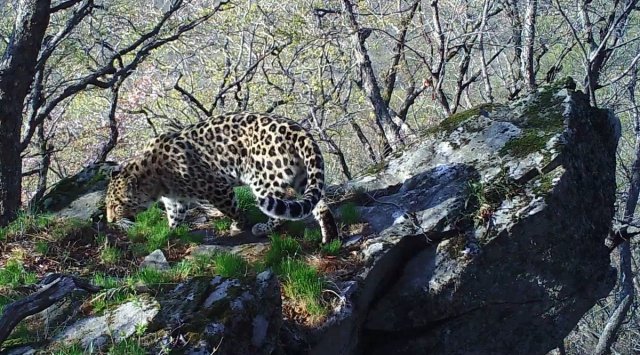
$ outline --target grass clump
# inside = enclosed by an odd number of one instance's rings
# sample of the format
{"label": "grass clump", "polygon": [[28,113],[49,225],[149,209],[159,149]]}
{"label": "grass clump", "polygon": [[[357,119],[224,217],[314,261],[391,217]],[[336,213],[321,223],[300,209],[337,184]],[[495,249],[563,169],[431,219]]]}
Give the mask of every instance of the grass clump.
{"label": "grass clump", "polygon": [[323,291],[326,287],[326,282],[318,273],[315,269],[301,261],[288,257],[280,263],[280,273],[283,280],[283,288],[284,294],[292,300],[303,309],[304,309],[313,317],[321,317],[327,314],[327,309],[323,304],[321,296]]}
{"label": "grass clump", "polygon": [[106,354],[110,355],[144,355],[148,353],[136,340],[132,339],[126,339],[111,346]]}
{"label": "grass clump", "polygon": [[100,262],[106,265],[113,265],[117,263],[121,256],[121,252],[118,248],[106,245],[105,245],[100,252]]}
{"label": "grass clump", "polygon": [[128,229],[127,233],[132,241],[145,242],[145,248],[146,252],[152,252],[153,250],[160,249],[167,246],[171,237],[177,238],[181,240],[189,242],[196,241],[202,238],[191,235],[187,226],[182,225],[172,230],[169,226],[164,213],[155,203],[146,210],[137,215],[134,223],[132,227]]}
{"label": "grass clump", "polygon": [[220,252],[215,255],[213,261],[215,265],[215,270],[218,275],[229,278],[238,278],[242,277],[246,275],[250,267],[248,263],[245,259],[238,255],[232,253],[226,252]]}
{"label": "grass clump", "polygon": [[335,239],[330,242],[321,246],[321,253],[325,255],[329,255],[334,256],[338,255],[340,251],[342,246],[342,242],[338,239]]}
{"label": "grass clump", "polygon": [[43,255],[45,255],[49,252],[50,246],[48,242],[44,240],[39,240],[35,242],[35,251]]}
{"label": "grass clump", "polygon": [[182,260],[172,267],[172,274],[178,279],[183,279],[192,276],[201,276],[207,274],[213,274],[212,269],[215,264],[216,253],[203,253],[199,254],[196,254],[192,259]]}
{"label": "grass clump", "polygon": [[235,188],[234,189],[235,195],[240,209],[245,210],[249,209],[251,207],[256,205],[256,200],[253,194],[248,186],[240,186]]}
{"label": "grass clump", "polygon": [[41,230],[49,227],[54,221],[54,217],[50,215],[37,215],[25,212],[22,212],[18,214],[17,218],[8,225],[4,227],[0,228],[0,240],[3,240],[9,237],[16,236],[31,232],[35,230]]}
{"label": "grass clump", "polygon": [[72,343],[74,344],[66,345],[62,345],[58,346],[53,349],[52,350],[51,354],[56,355],[81,355],[85,354],[85,352],[81,344],[77,343]]}
{"label": "grass clump", "polygon": [[5,287],[14,288],[19,286],[32,284],[37,282],[37,277],[35,273],[31,272],[27,272],[24,268],[23,264],[20,260],[14,259],[9,259],[6,263],[5,267],[0,268],[0,288]]}
{"label": "grass clump", "polygon": [[340,207],[339,211],[342,222],[347,225],[351,225],[359,222],[360,218],[360,214],[355,203],[351,202],[348,202]]}
{"label": "grass clump", "polygon": [[227,217],[222,217],[224,218],[216,219],[213,223],[213,227],[216,232],[223,232],[228,231],[231,229],[232,221],[231,219]]}
{"label": "grass clump", "polygon": [[271,236],[271,246],[265,256],[265,263],[267,267],[272,267],[276,270],[286,257],[292,258],[297,256],[301,249],[299,242],[292,238],[287,236],[280,236],[275,234]]}
{"label": "grass clump", "polygon": [[308,243],[316,245],[321,243],[322,241],[322,234],[320,229],[316,228],[312,229],[306,228],[303,235],[303,240]]}
{"label": "grass clump", "polygon": [[91,222],[84,220],[76,218],[66,218],[58,220],[54,223],[50,224],[48,231],[51,236],[56,240],[61,240],[68,236],[73,235],[83,235],[83,230],[91,227]]}
{"label": "grass clump", "polygon": [[154,286],[158,285],[171,283],[175,282],[175,278],[174,273],[168,271],[155,269],[155,268],[146,267],[141,269],[127,278],[127,284],[132,287],[140,283],[144,284],[148,286]]}
{"label": "grass clump", "polygon": [[257,206],[255,197],[248,186],[240,186],[234,188],[235,196],[239,206],[240,210],[244,211],[245,216],[248,223],[252,224],[259,223],[263,223],[267,221],[268,217],[261,212]]}

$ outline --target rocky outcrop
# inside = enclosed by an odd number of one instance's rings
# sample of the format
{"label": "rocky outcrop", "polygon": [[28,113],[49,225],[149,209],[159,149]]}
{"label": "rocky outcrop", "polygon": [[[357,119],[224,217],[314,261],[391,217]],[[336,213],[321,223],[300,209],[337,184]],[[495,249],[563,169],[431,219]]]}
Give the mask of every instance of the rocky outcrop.
{"label": "rocky outcrop", "polygon": [[[595,302],[609,293],[615,280],[604,241],[614,213],[615,156],[620,124],[608,111],[592,108],[570,79],[511,103],[485,105],[451,116],[383,164],[354,180],[329,191],[338,205],[347,201],[354,203],[366,226],[357,236],[351,236],[349,249],[357,255],[359,269],[332,280],[339,292],[342,304],[321,327],[303,330],[283,321],[277,277],[267,271],[251,281],[220,278],[195,278],[157,295],[143,340],[150,349],[172,348],[189,353],[247,354],[251,353],[374,354],[544,354],[556,347]],[[224,249],[241,254],[269,248],[264,242],[251,247],[214,246],[200,251]]]}
{"label": "rocky outcrop", "polygon": [[380,171],[347,184],[343,190],[362,202],[361,210],[376,233],[363,241],[361,254],[365,267],[358,279],[358,288],[351,299],[354,311],[338,318],[316,345],[316,353],[417,354],[472,354],[505,353],[544,354],[556,347],[575,325],[580,317],[613,287],[614,277],[604,243],[613,214],[615,179],[615,155],[620,123],[609,112],[592,108],[583,94],[572,90],[572,81],[546,88],[522,100],[508,105],[490,105],[450,117],[439,128],[391,161]]}

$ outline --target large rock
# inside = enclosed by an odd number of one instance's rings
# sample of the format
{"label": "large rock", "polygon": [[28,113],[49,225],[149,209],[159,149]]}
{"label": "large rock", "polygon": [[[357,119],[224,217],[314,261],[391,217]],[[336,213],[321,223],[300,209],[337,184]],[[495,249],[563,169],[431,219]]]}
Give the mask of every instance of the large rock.
{"label": "large rock", "polygon": [[90,349],[97,350],[113,342],[117,343],[132,336],[140,327],[146,327],[158,312],[159,308],[158,303],[154,300],[146,298],[141,298],[137,300],[124,303],[113,310],[109,311],[102,315],[83,318],[66,327],[63,331],[54,337],[53,342],[53,347],[64,345],[79,343],[83,349]]}
{"label": "large rock", "polygon": [[359,276],[357,289],[349,300],[353,306],[338,315],[315,344],[314,353],[418,354],[479,354],[502,353],[543,354],[556,347],[575,325],[580,317],[612,289],[614,278],[604,241],[612,220],[615,185],[615,155],[620,123],[609,112],[589,107],[587,96],[572,90],[570,80],[567,85],[545,88],[522,100],[508,105],[489,105],[450,117],[434,131],[387,163],[382,170],[341,187],[357,201],[370,200],[359,209],[376,234],[363,241],[361,256],[365,266]]}
{"label": "large rock", "polygon": [[47,193],[38,201],[34,201],[34,208],[39,211],[44,211],[52,213],[62,217],[68,217],[88,220],[98,218],[104,211],[104,204],[103,204],[105,192],[111,171],[118,165],[114,162],[103,162],[101,163],[94,163],[86,167],[76,174],[65,178],[61,180],[51,187]]}
{"label": "large rock", "polygon": [[[183,353],[222,354],[272,354],[278,345],[278,337],[282,321],[280,289],[275,275],[269,271],[261,272],[251,283],[219,277],[198,277],[179,285],[161,301],[161,310],[149,328],[149,332],[163,336],[154,341],[158,351],[162,348],[175,350]],[[187,344],[174,343],[171,339],[189,339]]]}

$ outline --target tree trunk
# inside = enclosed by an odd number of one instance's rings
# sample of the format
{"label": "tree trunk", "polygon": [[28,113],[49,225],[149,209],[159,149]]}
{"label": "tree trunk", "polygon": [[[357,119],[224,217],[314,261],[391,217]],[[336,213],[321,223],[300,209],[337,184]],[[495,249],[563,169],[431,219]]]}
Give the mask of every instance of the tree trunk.
{"label": "tree trunk", "polygon": [[402,143],[397,126],[393,121],[389,112],[389,108],[382,96],[380,87],[375,76],[373,66],[364,43],[366,38],[365,30],[360,27],[357,21],[353,10],[353,6],[349,0],[344,0],[343,2],[350,24],[353,34],[356,62],[361,71],[362,79],[362,86],[369,101],[373,107],[377,124],[381,131],[381,137],[384,143],[383,156],[387,156]]}
{"label": "tree trunk", "polygon": [[528,0],[524,19],[523,34],[523,38],[524,42],[521,54],[522,57],[521,62],[522,67],[521,71],[524,78],[527,91],[532,91],[536,89],[536,82],[534,64],[534,55],[535,29],[538,1],[536,0]]}
{"label": "tree trunk", "polygon": [[[618,246],[619,256],[619,275],[620,290],[617,295],[617,304],[614,311],[606,323],[593,354],[602,355],[611,353],[611,347],[617,339],[620,326],[622,325],[634,300],[634,290],[633,279],[634,277],[631,264],[632,256],[630,242],[628,239]],[[635,93],[638,70],[635,67],[627,88],[631,102],[634,106],[633,115],[635,123],[635,158],[631,170],[631,177],[629,183],[627,200],[625,204],[623,218],[624,223],[628,223],[632,222],[638,201],[640,190],[640,109],[636,103]]]}
{"label": "tree trunk", "polygon": [[49,22],[49,16],[50,0],[19,0],[17,15],[11,40],[0,63],[0,212],[0,226],[5,226],[15,217],[21,201],[22,164],[20,146],[23,104],[35,74],[35,68],[42,41]]}

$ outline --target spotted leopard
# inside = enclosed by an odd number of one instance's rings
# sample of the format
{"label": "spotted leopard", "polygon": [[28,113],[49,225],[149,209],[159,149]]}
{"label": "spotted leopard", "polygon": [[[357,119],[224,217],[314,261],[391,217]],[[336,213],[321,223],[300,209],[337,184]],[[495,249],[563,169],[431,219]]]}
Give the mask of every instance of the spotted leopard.
{"label": "spotted leopard", "polygon": [[[170,227],[175,228],[184,218],[188,204],[195,200],[206,200],[234,221],[235,226],[244,227],[245,220],[234,194],[234,186],[247,185],[256,197],[258,208],[270,218],[267,222],[254,225],[251,232],[255,235],[266,235],[286,220],[298,220],[312,214],[320,225],[324,243],[338,236],[338,232],[332,213],[324,201],[325,180],[324,161],[318,146],[308,131],[292,120],[272,114],[236,113],[216,116],[180,130],[164,133],[153,139],[138,157],[134,158],[112,173],[105,200],[108,223],[131,218],[155,201],[163,200]],[[301,197],[294,199],[286,198],[290,187]]]}

